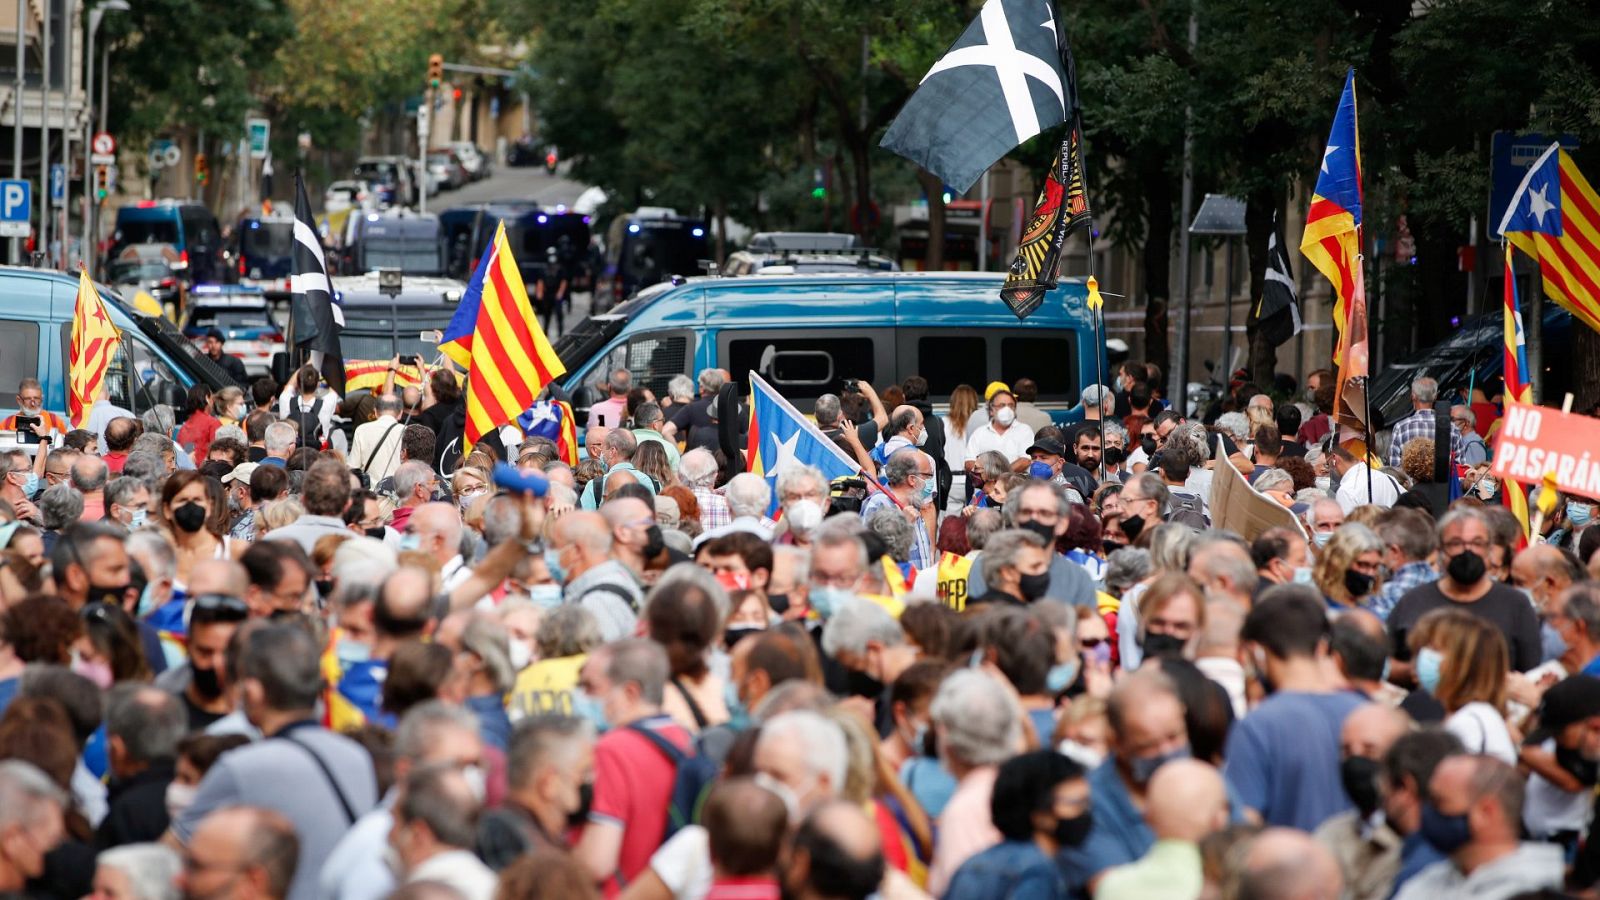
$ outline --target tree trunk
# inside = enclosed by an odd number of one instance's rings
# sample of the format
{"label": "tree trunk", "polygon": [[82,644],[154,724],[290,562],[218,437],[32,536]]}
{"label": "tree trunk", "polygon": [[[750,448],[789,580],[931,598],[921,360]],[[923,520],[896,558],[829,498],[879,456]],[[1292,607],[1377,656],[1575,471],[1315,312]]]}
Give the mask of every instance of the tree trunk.
{"label": "tree trunk", "polygon": [[1273,384],[1277,359],[1277,347],[1264,338],[1253,313],[1264,291],[1269,237],[1273,229],[1274,212],[1281,204],[1281,199],[1275,190],[1258,190],[1248,195],[1246,211],[1246,250],[1248,262],[1249,286],[1245,315],[1247,325],[1248,365],[1253,382],[1265,391]]}
{"label": "tree trunk", "polygon": [[[1572,380],[1575,399],[1574,410],[1582,411],[1590,409],[1600,402],[1600,333],[1575,320],[1572,326],[1573,336],[1574,371]],[[1535,399],[1542,405],[1559,407],[1562,398],[1545,396],[1540,396]]]}
{"label": "tree trunk", "polygon": [[850,149],[855,176],[854,181],[854,207],[857,212],[852,227],[865,246],[876,246],[876,236],[869,220],[872,200],[870,150],[867,140],[867,136],[863,134],[861,142],[853,142]]}
{"label": "tree trunk", "polygon": [[719,197],[714,203],[713,208],[716,225],[715,261],[720,270],[726,258],[726,215],[727,205],[725,200]]}
{"label": "tree trunk", "polygon": [[1146,295],[1145,336],[1145,361],[1159,365],[1165,379],[1171,369],[1168,305],[1170,295],[1171,253],[1174,217],[1171,179],[1157,162],[1147,166],[1142,180],[1148,187],[1148,220],[1141,260]]}
{"label": "tree trunk", "polygon": [[918,169],[918,179],[928,197],[928,236],[924,260],[924,270],[929,271],[942,271],[944,264],[945,230],[945,206],[943,198],[943,183],[940,178],[924,170]]}

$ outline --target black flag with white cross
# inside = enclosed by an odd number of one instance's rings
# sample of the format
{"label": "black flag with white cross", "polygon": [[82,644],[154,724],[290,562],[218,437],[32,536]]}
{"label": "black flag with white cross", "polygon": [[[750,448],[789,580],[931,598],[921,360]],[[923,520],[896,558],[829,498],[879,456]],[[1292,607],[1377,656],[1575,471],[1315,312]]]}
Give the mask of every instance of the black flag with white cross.
{"label": "black flag with white cross", "polygon": [[308,351],[312,364],[336,393],[343,394],[345,389],[345,371],[339,334],[343,326],[342,313],[332,301],[332,287],[328,277],[324,252],[301,172],[295,174],[296,197],[291,282],[291,336],[290,357],[293,361],[300,350]]}
{"label": "black flag with white cross", "polygon": [[933,65],[886,133],[880,145],[921,165],[962,194],[995,162],[1025,141],[1072,118],[1075,102],[1063,60],[1065,43],[1054,0],[987,0],[979,15],[940,60]]}
{"label": "black flag with white cross", "polygon": [[1281,235],[1281,223],[1276,212],[1267,250],[1267,263],[1264,273],[1263,292],[1252,312],[1253,325],[1273,347],[1280,345],[1299,333],[1302,329],[1297,291],[1290,265],[1290,260]]}

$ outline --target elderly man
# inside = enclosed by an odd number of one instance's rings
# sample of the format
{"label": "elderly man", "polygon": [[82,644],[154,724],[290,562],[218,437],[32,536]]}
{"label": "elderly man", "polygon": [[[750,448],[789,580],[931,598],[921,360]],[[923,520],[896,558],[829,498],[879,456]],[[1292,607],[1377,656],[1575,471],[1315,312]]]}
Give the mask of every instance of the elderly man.
{"label": "elderly man", "polygon": [[374,484],[391,475],[399,465],[403,431],[399,418],[402,408],[400,396],[391,393],[379,396],[376,407],[377,419],[356,427],[348,458],[352,465],[367,473],[370,483]]}
{"label": "elderly man", "polygon": [[[1080,397],[1085,413],[1085,421],[1097,423],[1103,420],[1108,421],[1112,418],[1115,407],[1115,396],[1109,388],[1103,385],[1096,384],[1088,387],[1083,390]],[[1020,379],[1017,386],[1020,392],[1022,386]]]}
{"label": "elderly man", "polygon": [[594,784],[594,747],[596,735],[593,725],[583,719],[561,715],[543,715],[530,718],[515,729],[507,755],[508,776],[507,797],[499,808],[486,811],[479,823],[477,850],[486,863],[498,872],[526,853],[542,849],[566,850],[565,834],[572,816],[584,813],[586,791]]}
{"label": "elderly man", "polygon": [[598,622],[603,641],[616,641],[633,633],[643,596],[638,577],[613,555],[613,530],[598,512],[575,510],[555,520],[550,539],[550,548],[556,552],[560,566],[567,576],[564,601],[581,605],[592,613]]}
{"label": "elderly man", "polygon": [[1525,788],[1523,778],[1511,765],[1487,755],[1460,755],[1446,758],[1433,773],[1422,818],[1422,831],[1432,845],[1449,858],[1425,868],[1396,892],[1395,900],[1420,900],[1444,897],[1502,897],[1561,888],[1564,866],[1561,847],[1551,843],[1521,842]]}
{"label": "elderly man", "polygon": [[1244,608],[1250,608],[1259,584],[1257,568],[1250,551],[1242,541],[1234,538],[1218,535],[1203,539],[1191,550],[1188,574],[1207,590],[1207,597],[1226,596]]}
{"label": "elderly man", "polygon": [[[1392,432],[1386,461],[1389,466],[1397,468],[1401,466],[1403,446],[1415,438],[1434,438],[1435,426],[1433,406],[1438,396],[1438,382],[1433,378],[1421,376],[1411,382],[1410,397],[1414,412],[1396,422]],[[1460,454],[1460,435],[1452,428],[1452,451]]]}
{"label": "elderly man", "polygon": [[891,694],[894,683],[920,656],[920,649],[908,639],[899,622],[879,605],[863,599],[855,599],[846,602],[825,625],[822,642],[823,650],[847,670],[864,678],[868,684],[877,686],[879,691],[874,700],[876,728],[880,737],[887,737],[895,731]]}
{"label": "elderly man", "polygon": [[818,713],[808,710],[794,710],[774,716],[763,723],[754,751],[753,764],[756,771],[787,788],[798,805],[797,812],[812,808],[833,798],[844,789],[849,757],[845,735],[838,725]]}
{"label": "elderly man", "polygon": [[492,900],[498,882],[494,873],[473,853],[478,815],[482,804],[482,787],[473,785],[461,770],[448,766],[424,766],[407,774],[393,808],[394,826],[388,841],[406,884],[438,883],[451,889],[464,900]]}
{"label": "elderly man", "polygon": [[440,578],[445,590],[449,591],[471,576],[471,570],[465,564],[461,551],[463,524],[457,507],[449,503],[430,502],[416,508],[403,530],[402,549],[418,550],[426,554],[438,564]]}
{"label": "elderly man", "polygon": [[246,806],[231,806],[214,812],[199,823],[187,849],[178,885],[185,897],[223,898],[227,900],[279,900],[308,898],[296,873],[297,865],[315,851],[302,845],[294,824],[284,815],[267,808]]}
{"label": "elderly man", "polygon": [[694,547],[734,531],[744,531],[752,533],[765,540],[771,540],[774,524],[766,517],[771,501],[771,488],[762,476],[747,471],[734,476],[723,489],[731,518],[727,524],[705,530],[695,540]]}
{"label": "elderly man", "polygon": [[718,467],[715,457],[708,449],[693,449],[683,455],[680,462],[679,477],[695,496],[698,507],[702,529],[707,530],[719,528],[727,525],[733,520],[726,497],[713,487],[718,474]]}
{"label": "elderly man", "polygon": [[865,520],[881,509],[900,510],[913,525],[913,540],[909,561],[918,570],[930,567],[935,559],[929,532],[929,520],[933,518],[933,502],[937,487],[936,472],[932,458],[918,450],[909,447],[895,453],[884,467],[883,474],[889,492],[873,491],[861,508],[860,515]]}
{"label": "elderly man", "polygon": [[[1019,529],[996,532],[987,539],[984,551],[978,561],[982,582],[987,589],[983,594],[973,596],[967,602],[968,608],[985,604],[1013,605],[1020,606],[1043,599],[1049,586],[1049,573],[1052,554],[1038,535]],[[969,573],[969,584],[974,580]]]}
{"label": "elderly man", "polygon": [[606,467],[605,474],[590,481],[581,495],[580,504],[583,509],[592,510],[598,508],[612,490],[611,481],[614,475],[630,476],[655,494],[657,488],[650,477],[636,468],[631,461],[639,444],[632,432],[622,428],[616,428],[607,432],[598,458]]}
{"label": "elderly man", "polygon": [[1276,526],[1264,532],[1251,543],[1249,552],[1256,569],[1258,580],[1272,584],[1297,583],[1310,583],[1312,579],[1312,566],[1313,560],[1307,540],[1299,531]]}
{"label": "elderly man", "polygon": [[780,472],[776,484],[779,506],[782,511],[781,533],[777,543],[808,545],[811,532],[820,525],[831,504],[827,480],[821,471],[813,466],[797,464]]}
{"label": "elderly man", "polygon": [[1354,900],[1387,900],[1400,865],[1402,836],[1383,817],[1379,778],[1383,760],[1395,743],[1411,730],[1411,720],[1402,712],[1381,704],[1369,704],[1352,711],[1341,727],[1342,782],[1354,808],[1325,820],[1313,834],[1339,860]]}
{"label": "elderly man", "polygon": [[970,434],[967,443],[965,466],[970,479],[978,474],[977,456],[990,450],[998,451],[1009,461],[1015,461],[1028,456],[1028,447],[1034,443],[1034,430],[1017,419],[1015,397],[1008,390],[996,390],[988,399],[985,409],[989,420]]}
{"label": "elderly man", "polygon": [[106,727],[111,779],[108,795],[108,812],[97,829],[96,842],[102,847],[158,840],[171,823],[164,797],[174,778],[178,743],[187,730],[186,714],[176,698],[159,688],[126,681],[112,688],[107,701]]}
{"label": "elderly man", "polygon": [[1199,844],[1203,839],[1227,826],[1229,815],[1228,797],[1223,779],[1213,766],[1197,760],[1176,760],[1162,767],[1151,779],[1146,819],[1156,839],[1149,851],[1139,861],[1107,871],[1095,891],[1096,900],[1141,900],[1148,897],[1173,896],[1199,896],[1204,883]]}
{"label": "elderly man", "polygon": [[293,451],[298,440],[295,426],[289,422],[279,421],[266,427],[263,442],[266,455],[259,461],[263,465],[285,466],[288,457]]}
{"label": "elderly man", "polygon": [[999,766],[1021,745],[1023,713],[1012,689],[982,670],[960,669],[943,680],[929,708],[942,760],[958,784],[937,821],[939,838],[928,873],[928,890],[935,896],[942,896],[951,878],[967,859],[1001,842],[1002,837],[988,814]]}
{"label": "elderly man", "polygon": [[268,540],[290,540],[299,543],[308,556],[314,551],[317,541],[329,534],[348,536],[349,532],[342,517],[350,501],[351,489],[349,472],[342,464],[334,460],[324,459],[317,462],[308,470],[302,483],[301,495],[305,513],[288,525],[274,530],[268,536]]}
{"label": "elderly man", "polygon": [[68,798],[47,775],[32,764],[18,759],[0,760],[0,840],[27,850],[14,856],[9,853],[0,854],[0,894],[23,898],[27,881],[43,876],[45,869],[45,856],[66,838],[63,814]]}
{"label": "elderly man", "polygon": [[[1044,595],[1073,605],[1094,603],[1095,584],[1084,568],[1061,554],[1054,552],[1055,543],[1066,531],[1070,524],[1071,504],[1064,489],[1059,485],[1035,480],[1008,496],[1002,512],[1005,527],[1028,530],[1039,536],[1049,551],[1049,583]],[[969,596],[981,597],[987,590],[981,562],[969,575]]]}
{"label": "elderly man", "polygon": [[74,460],[70,470],[70,482],[73,488],[82,494],[84,507],[81,521],[98,521],[104,518],[106,512],[104,494],[104,490],[109,478],[109,470],[104,460],[84,453]]}

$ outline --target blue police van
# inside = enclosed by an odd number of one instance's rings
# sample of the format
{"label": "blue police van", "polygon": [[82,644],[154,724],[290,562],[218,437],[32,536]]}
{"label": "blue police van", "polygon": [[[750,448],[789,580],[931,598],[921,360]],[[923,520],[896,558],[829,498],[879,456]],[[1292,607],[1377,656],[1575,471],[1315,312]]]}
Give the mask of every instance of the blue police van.
{"label": "blue police van", "polygon": [[890,272],[676,279],[649,287],[605,313],[590,316],[556,341],[554,347],[569,372],[560,380],[580,413],[601,398],[594,387],[614,368],[628,368],[636,383],[664,396],[669,379],[713,367],[727,369],[746,391],[749,371],[757,371],[805,413],[822,393],[838,393],[845,379],[864,379],[880,387],[916,374],[928,379],[933,400],[942,404],[957,385],[969,384],[981,393],[988,382],[1032,378],[1039,386],[1039,405],[1061,424],[1082,419],[1081,391],[1106,370],[1104,342],[1096,340],[1082,279],[1065,279],[1030,318],[1019,321],[999,297],[1002,273]]}
{"label": "blue police van", "polygon": [[[0,416],[15,413],[15,392],[22,377],[37,377],[42,384],[46,408],[66,418],[69,350],[79,278],[59,272],[17,267],[0,267],[0,293],[6,300],[0,307]],[[167,404],[179,410],[188,387],[200,382],[215,390],[234,383],[165,317],[153,316],[130,307],[103,285],[97,287],[122,338],[106,373],[104,399],[138,415],[158,404]]]}

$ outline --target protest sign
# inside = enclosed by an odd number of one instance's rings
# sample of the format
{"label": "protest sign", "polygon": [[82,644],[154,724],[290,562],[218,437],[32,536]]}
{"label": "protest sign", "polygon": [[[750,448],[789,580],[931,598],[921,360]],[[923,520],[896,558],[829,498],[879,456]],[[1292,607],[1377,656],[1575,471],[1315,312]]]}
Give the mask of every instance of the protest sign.
{"label": "protest sign", "polygon": [[1248,542],[1253,540],[1267,530],[1277,527],[1285,528],[1305,537],[1305,531],[1292,511],[1272,498],[1256,490],[1226,457],[1219,438],[1209,500],[1212,525],[1215,530],[1231,531],[1240,535]]}
{"label": "protest sign", "polygon": [[1600,499],[1600,420],[1555,409],[1511,402],[1506,404],[1504,420],[1498,432],[1491,472],[1497,477],[1514,479],[1529,484],[1539,484],[1549,472],[1554,474],[1555,484],[1560,491]]}

